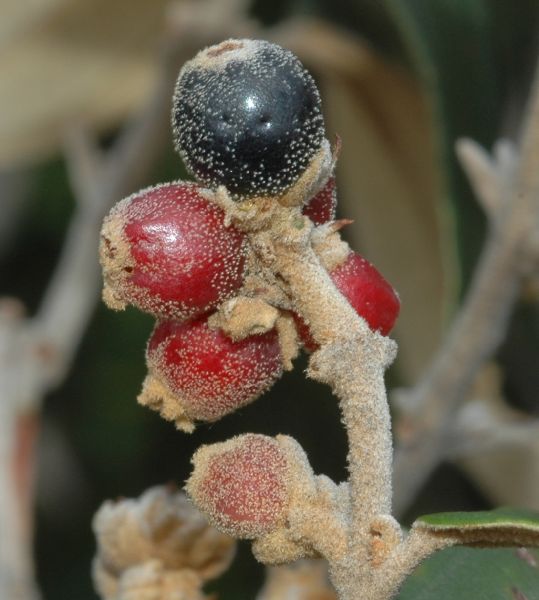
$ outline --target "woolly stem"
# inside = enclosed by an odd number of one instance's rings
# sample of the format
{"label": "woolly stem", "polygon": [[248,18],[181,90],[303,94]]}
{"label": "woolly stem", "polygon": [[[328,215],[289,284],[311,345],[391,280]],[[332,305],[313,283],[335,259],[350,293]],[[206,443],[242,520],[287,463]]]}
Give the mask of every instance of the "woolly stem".
{"label": "woolly stem", "polygon": [[[329,560],[333,582],[343,598],[351,598],[350,590],[360,590],[374,558],[372,524],[378,517],[391,515],[391,475],[392,453],[391,424],[384,382],[384,370],[394,357],[395,346],[392,341],[370,330],[366,322],[358,316],[335,286],[313,250],[310,236],[312,229],[309,221],[294,210],[288,209],[271,221],[269,234],[272,242],[272,270],[285,282],[295,308],[308,324],[312,335],[321,348],[310,357],[309,376],[330,385],[338,398],[349,441],[348,465],[352,515],[348,515],[348,552],[338,562]],[[252,235],[253,247],[264,247],[267,261],[268,231]]]}
{"label": "woolly stem", "polygon": [[412,528],[404,541],[398,546],[394,550],[382,567],[377,571],[373,587],[373,595],[364,597],[386,599],[393,598],[403,583],[404,579],[424,560],[434,553],[445,548],[455,545],[458,541],[450,536],[438,535],[431,532]]}
{"label": "woolly stem", "polygon": [[351,490],[354,506],[354,529],[367,527],[370,519],[379,514],[389,514],[391,505],[391,426],[383,376],[393,344],[370,330],[365,321],[358,316],[332,282],[327,272],[322,266],[310,245],[279,253],[277,257],[279,274],[287,281],[296,306],[302,316],[308,323],[314,339],[322,346],[311,358],[309,374],[314,378],[329,384],[338,398],[349,440],[349,465]]}

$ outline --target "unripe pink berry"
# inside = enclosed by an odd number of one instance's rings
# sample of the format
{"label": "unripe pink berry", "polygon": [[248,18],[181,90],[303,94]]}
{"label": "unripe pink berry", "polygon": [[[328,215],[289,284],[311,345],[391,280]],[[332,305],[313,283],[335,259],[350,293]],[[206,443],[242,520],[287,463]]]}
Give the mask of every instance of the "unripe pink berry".
{"label": "unripe pink berry", "polygon": [[[190,420],[214,421],[250,402],[271,386],[282,373],[282,363],[278,335],[275,329],[260,335],[251,335],[235,343],[220,330],[210,328],[205,317],[193,321],[183,322],[167,320],[157,324],[149,341],[146,354],[150,381],[158,381],[160,386],[146,385],[140,398],[141,403],[159,406],[159,399],[151,397],[155,389],[166,390],[166,398],[160,399],[170,407],[162,412],[164,417],[172,418],[178,422],[177,418],[181,413]],[[178,415],[173,415],[170,409],[171,402],[176,405]],[[151,398],[145,398],[144,394],[149,394]]]}
{"label": "unripe pink berry", "polygon": [[222,210],[202,196],[199,187],[191,183],[179,182],[149,188],[133,195],[118,203],[105,220],[101,235],[101,260],[105,281],[104,300],[112,308],[124,308],[126,304],[134,304],[142,310],[157,316],[184,319],[205,313],[233,295],[243,284],[244,252],[245,236],[233,227],[226,227]]}
{"label": "unripe pink berry", "polygon": [[193,457],[194,470],[187,484],[187,490],[197,506],[209,517],[211,523],[222,531],[238,538],[254,539],[271,532],[285,524],[288,505],[288,461],[285,453],[276,439],[264,435],[254,434],[246,434],[232,439],[226,442],[200,448]]}
{"label": "unripe pink berry", "polygon": [[323,188],[314,196],[307,203],[302,210],[303,214],[307,216],[316,225],[321,225],[326,223],[335,219],[336,213],[337,200],[335,179],[332,175],[328,180]]}
{"label": "unripe pink berry", "polygon": [[[371,263],[355,252],[350,252],[345,261],[331,271],[330,276],[335,285],[358,314],[366,320],[370,328],[374,331],[378,331],[383,335],[388,335],[394,325],[400,310],[400,301],[397,293],[387,281]],[[307,351],[314,351],[318,347],[311,335],[306,323],[297,313],[293,313],[299,335]]]}

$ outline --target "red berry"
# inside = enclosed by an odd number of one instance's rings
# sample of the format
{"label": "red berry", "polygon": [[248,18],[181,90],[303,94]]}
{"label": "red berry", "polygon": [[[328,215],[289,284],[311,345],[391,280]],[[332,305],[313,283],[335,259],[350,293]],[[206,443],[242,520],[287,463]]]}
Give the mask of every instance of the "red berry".
{"label": "red berry", "polygon": [[219,330],[211,329],[205,317],[194,321],[182,322],[169,320],[158,323],[149,341],[146,354],[149,371],[149,382],[157,381],[158,385],[147,382],[139,400],[144,404],[157,405],[163,416],[174,420],[184,429],[192,429],[192,420],[214,421],[255,399],[273,384],[282,373],[282,365],[278,334],[275,330],[234,342]]}
{"label": "red berry", "polygon": [[197,451],[193,458],[194,470],[187,484],[187,490],[198,507],[205,512],[215,526],[234,537],[252,539],[271,532],[285,523],[288,501],[287,477],[288,463],[286,455],[277,440],[268,436],[256,434],[247,434],[230,439],[226,442],[203,447]]}
{"label": "red berry", "polygon": [[105,280],[104,299],[111,308],[123,308],[129,302],[154,315],[183,319],[202,314],[215,307],[235,293],[243,284],[244,250],[245,236],[233,227],[225,227],[223,211],[203,197],[195,184],[180,182],[149,188],[133,195],[117,204],[105,220],[101,235],[101,259]]}
{"label": "red berry", "polygon": [[314,196],[308,202],[303,208],[302,213],[309,217],[312,222],[316,225],[321,225],[335,219],[336,213],[337,198],[336,193],[335,177],[331,176],[328,180],[324,187]]}
{"label": "red berry", "polygon": [[[356,312],[365,319],[372,330],[379,331],[382,335],[386,335],[391,331],[398,316],[400,308],[400,301],[396,292],[371,263],[355,252],[351,252],[345,261],[330,273],[331,278],[337,288],[349,302]],[[293,313],[299,335],[303,342],[305,349],[313,352],[318,346],[311,336],[308,326],[299,315]]]}

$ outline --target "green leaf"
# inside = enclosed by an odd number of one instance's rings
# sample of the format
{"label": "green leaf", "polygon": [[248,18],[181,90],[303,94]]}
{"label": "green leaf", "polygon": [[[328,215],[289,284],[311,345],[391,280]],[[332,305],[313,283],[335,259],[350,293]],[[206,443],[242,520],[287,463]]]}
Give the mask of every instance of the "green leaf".
{"label": "green leaf", "polygon": [[539,546],[539,513],[530,510],[506,508],[500,508],[491,511],[438,513],[421,517],[414,523],[414,527],[450,536],[456,536],[463,545],[522,546]]}
{"label": "green leaf", "polygon": [[489,511],[485,511],[465,512],[467,511],[438,513],[422,516],[416,521],[419,523],[435,529],[447,529],[477,527],[487,527],[496,526],[500,527],[509,526],[525,527],[539,531],[539,513],[535,511],[523,509],[516,509],[505,507]]}
{"label": "green leaf", "polygon": [[475,549],[458,547],[441,551],[428,559],[408,578],[396,600],[539,600],[539,552],[535,550],[517,549]]}

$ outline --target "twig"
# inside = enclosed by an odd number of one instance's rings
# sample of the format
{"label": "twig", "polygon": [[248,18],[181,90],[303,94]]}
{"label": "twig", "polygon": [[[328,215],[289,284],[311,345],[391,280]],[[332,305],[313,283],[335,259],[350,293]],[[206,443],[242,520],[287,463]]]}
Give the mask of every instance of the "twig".
{"label": "twig", "polygon": [[[163,148],[167,133],[169,97],[174,78],[174,65],[167,56],[159,85],[142,115],[127,127],[124,133],[102,161],[90,161],[92,142],[79,136],[75,154],[70,154],[72,183],[77,196],[77,208],[68,232],[61,257],[35,317],[27,320],[8,316],[0,324],[0,339],[4,348],[0,361],[1,380],[0,457],[0,528],[2,539],[0,558],[0,597],[16,600],[33,600],[39,597],[34,581],[32,561],[32,510],[31,485],[27,481],[33,470],[33,445],[36,434],[37,415],[44,395],[61,380],[69,366],[97,301],[100,283],[97,259],[98,234],[103,216],[112,203],[138,186]],[[26,481],[25,486],[17,485],[18,481]]]}
{"label": "twig", "polygon": [[23,312],[21,304],[11,300],[3,300],[0,305],[0,362],[3,371],[0,378],[0,531],[2,538],[0,549],[0,596],[17,600],[37,600],[39,596],[35,586],[31,554],[28,550],[30,546],[32,523],[31,513],[26,510],[29,504],[28,491],[20,484],[27,478],[29,466],[23,466],[17,474],[17,450],[20,445],[20,437],[22,420],[17,381],[17,364],[21,360],[19,327],[23,320]]}
{"label": "twig", "polygon": [[[311,356],[308,373],[314,379],[328,384],[338,398],[349,440],[348,458],[350,501],[341,517],[346,529],[347,542],[344,552],[331,549],[332,539],[328,539],[327,548],[321,551],[328,561],[331,579],[340,598],[371,597],[380,584],[374,565],[382,561],[401,540],[400,526],[391,518],[391,426],[384,382],[384,371],[394,357],[396,348],[394,342],[370,329],[366,321],[360,317],[336,288],[312,246],[312,223],[301,214],[301,189],[311,189],[305,182],[325,163],[314,158],[312,165],[288,192],[284,199],[259,198],[251,201],[247,210],[231,201],[222,187],[213,198],[226,212],[226,219],[248,233],[250,246],[260,265],[265,265],[283,283],[294,308],[309,325],[311,334],[320,348]],[[316,543],[316,531],[310,536],[306,529],[299,536],[312,545]],[[324,145],[320,153],[329,152]],[[390,596],[378,596],[382,600]]]}
{"label": "twig", "polygon": [[498,406],[489,398],[488,400],[473,400],[461,407],[448,434],[445,452],[447,457],[454,459],[460,459],[491,451],[501,447],[514,446],[526,447],[538,440],[539,424],[538,419],[512,409],[504,405]]}
{"label": "twig", "polygon": [[536,165],[539,154],[539,74],[535,81],[524,124],[524,132],[518,163],[515,170],[511,164],[514,154],[507,145],[498,147],[498,155],[506,166],[497,174],[484,153],[468,142],[459,143],[460,155],[465,162],[476,192],[481,195],[481,201],[490,213],[490,231],[469,292],[445,340],[425,376],[415,388],[406,392],[401,406],[403,413],[398,428],[400,442],[395,456],[395,512],[400,515],[406,509],[431,472],[444,457],[448,433],[458,407],[464,403],[469,389],[481,365],[495,352],[505,335],[511,313],[523,282],[537,260],[533,240],[539,226],[539,170]]}
{"label": "twig", "polygon": [[405,579],[423,560],[438,551],[453,545],[458,541],[448,536],[438,536],[420,529],[412,528],[404,541],[396,547],[377,573],[376,581],[377,585],[374,598],[393,598]]}
{"label": "twig", "polygon": [[493,158],[476,142],[470,139],[464,138],[456,141],[456,152],[462,166],[474,190],[477,199],[488,217],[492,220],[501,213],[501,206],[508,190],[503,188],[513,179],[518,159],[515,148],[512,143],[507,140],[499,140],[495,146]]}

